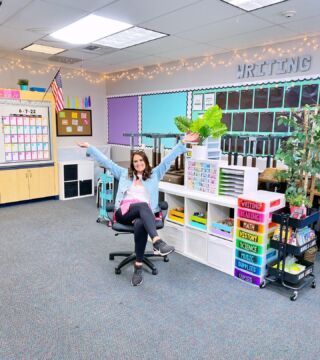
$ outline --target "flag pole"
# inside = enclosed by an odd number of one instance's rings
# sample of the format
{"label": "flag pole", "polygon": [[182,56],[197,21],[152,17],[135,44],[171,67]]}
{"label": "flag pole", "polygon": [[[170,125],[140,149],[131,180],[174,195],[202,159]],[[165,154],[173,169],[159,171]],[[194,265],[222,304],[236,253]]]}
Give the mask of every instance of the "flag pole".
{"label": "flag pole", "polygon": [[62,67],[60,67],[54,76],[46,90],[46,91],[41,101],[42,103],[45,97],[48,92],[48,91],[51,86],[51,85],[53,82],[58,73],[60,72],[61,68]]}

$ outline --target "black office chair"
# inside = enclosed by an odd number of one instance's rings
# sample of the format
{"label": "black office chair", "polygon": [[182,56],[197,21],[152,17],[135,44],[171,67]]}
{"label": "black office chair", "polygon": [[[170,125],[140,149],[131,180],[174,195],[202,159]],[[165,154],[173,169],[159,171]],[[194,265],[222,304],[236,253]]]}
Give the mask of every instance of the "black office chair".
{"label": "black office chair", "polygon": [[[112,229],[116,231],[115,236],[123,234],[134,234],[134,225],[124,225],[120,223],[114,221],[115,208],[114,204],[107,204],[107,215],[112,225]],[[136,254],[132,251],[120,251],[118,252],[113,252],[109,254],[109,260],[114,260],[115,256],[125,257],[115,269],[115,274],[121,274],[121,268],[130,263],[136,260]],[[152,275],[157,275],[158,271],[154,264],[148,259],[151,257],[162,257],[161,255],[157,255],[152,252],[154,251],[146,251],[144,255],[143,263],[149,267],[152,271]],[[168,203],[164,201],[159,202],[159,206],[161,210],[161,219],[156,221],[156,228],[161,230],[164,226],[164,221],[166,217],[168,208]],[[165,256],[163,258],[164,262],[169,262],[169,257]]]}

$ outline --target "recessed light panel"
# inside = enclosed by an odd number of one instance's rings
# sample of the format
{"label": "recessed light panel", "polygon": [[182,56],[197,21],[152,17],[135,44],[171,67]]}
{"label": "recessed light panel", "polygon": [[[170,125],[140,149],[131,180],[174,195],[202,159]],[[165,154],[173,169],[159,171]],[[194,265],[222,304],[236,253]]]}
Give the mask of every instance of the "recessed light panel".
{"label": "recessed light panel", "polygon": [[247,11],[251,11],[268,6],[286,1],[288,0],[220,0]]}
{"label": "recessed light panel", "polygon": [[54,38],[62,41],[74,44],[85,44],[90,43],[96,40],[129,28],[133,26],[130,24],[111,19],[110,19],[95,15],[89,15],[76,22],[69,25],[49,35]]}
{"label": "recessed light panel", "polygon": [[53,55],[58,54],[66,50],[67,49],[53,47],[49,46],[46,46],[38,44],[32,44],[28,46],[22,49],[22,50],[36,52],[48,54]]}
{"label": "recessed light panel", "polygon": [[93,43],[114,48],[121,49],[153,40],[163,37],[168,36],[167,34],[160,33],[153,31],[137,27],[132,27],[132,28],[125,30],[113,35],[108,36]]}

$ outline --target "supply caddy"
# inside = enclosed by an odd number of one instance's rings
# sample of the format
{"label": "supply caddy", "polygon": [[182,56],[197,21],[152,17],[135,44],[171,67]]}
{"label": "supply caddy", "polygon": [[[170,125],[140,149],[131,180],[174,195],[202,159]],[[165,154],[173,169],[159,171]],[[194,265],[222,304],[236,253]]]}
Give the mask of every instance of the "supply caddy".
{"label": "supply caddy", "polygon": [[[304,252],[310,248],[316,245],[316,237],[312,236],[304,237],[303,243],[297,243],[294,237],[298,237],[298,232],[302,233],[306,227],[313,227],[319,218],[320,211],[312,209],[306,217],[302,219],[295,219],[290,217],[289,210],[286,208],[276,212],[272,216],[272,221],[280,225],[278,239],[272,239],[269,246],[278,250],[278,256],[276,260],[268,265],[268,274],[260,285],[263,289],[267,284],[272,284],[276,283],[285,288],[292,291],[292,295],[290,296],[290,300],[295,301],[298,297],[299,291],[308,285],[315,289],[316,286],[315,275],[313,274],[314,268],[313,263],[303,259]],[[310,230],[309,234],[313,233]]]}

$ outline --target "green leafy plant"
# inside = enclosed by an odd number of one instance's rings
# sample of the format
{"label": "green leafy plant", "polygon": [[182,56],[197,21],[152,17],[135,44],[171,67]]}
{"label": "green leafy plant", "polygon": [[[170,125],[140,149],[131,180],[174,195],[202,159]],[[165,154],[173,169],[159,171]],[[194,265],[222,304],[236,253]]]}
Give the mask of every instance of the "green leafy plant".
{"label": "green leafy plant", "polygon": [[176,127],[182,132],[188,132],[188,131],[199,134],[200,139],[199,143],[202,144],[204,140],[210,136],[214,138],[218,138],[227,132],[227,126],[221,122],[222,116],[222,110],[218,105],[214,105],[206,110],[203,115],[194,120],[192,120],[184,116],[178,116],[174,119]]}
{"label": "green leafy plant", "polygon": [[17,83],[19,85],[24,85],[28,86],[29,82],[29,80],[25,79],[19,79]]}
{"label": "green leafy plant", "polygon": [[279,124],[289,125],[292,132],[290,137],[281,144],[281,148],[278,152],[276,158],[282,161],[287,166],[287,170],[279,172],[278,178],[287,181],[286,198],[290,205],[301,206],[303,204],[310,207],[312,204],[316,181],[316,177],[320,172],[320,116],[318,113],[318,108],[312,108],[307,105],[300,111],[292,111],[291,116],[287,117],[283,116],[279,117]]}

